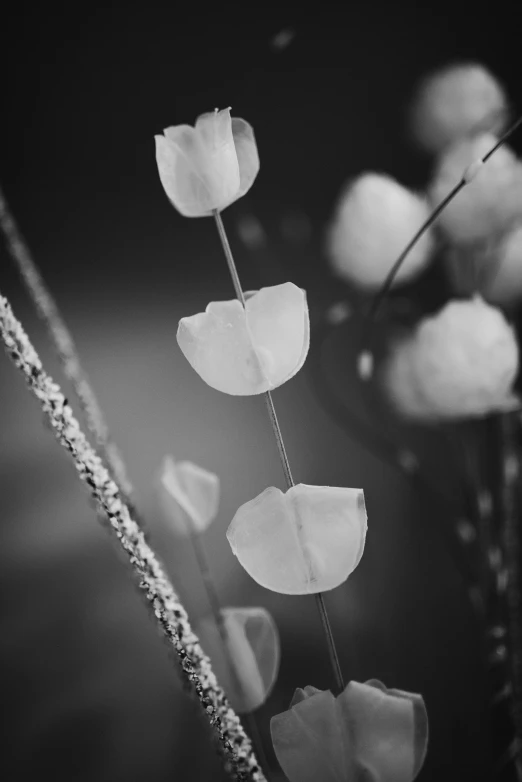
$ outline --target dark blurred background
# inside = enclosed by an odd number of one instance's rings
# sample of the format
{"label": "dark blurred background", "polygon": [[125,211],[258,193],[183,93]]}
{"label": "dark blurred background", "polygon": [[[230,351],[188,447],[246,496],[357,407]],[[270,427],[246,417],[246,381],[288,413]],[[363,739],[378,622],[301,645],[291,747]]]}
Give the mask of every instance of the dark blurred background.
{"label": "dark blurred background", "polygon": [[[269,717],[287,708],[295,686],[332,686],[321,630],[312,599],[283,597],[261,589],[242,571],[226,543],[225,531],[237,507],[270,485],[285,486],[262,398],[231,398],[207,387],[184,360],[174,339],[179,318],[203,310],[209,300],[231,298],[233,293],[212,220],[182,218],[170,206],[157,177],[153,136],[169,125],[194,122],[199,113],[227,106],[254,125],[261,161],[261,171],[249,195],[223,213],[245,290],[290,280],[307,289],[312,316],[351,293],[330,276],[323,249],[323,232],[342,184],[367,168],[387,172],[408,186],[423,187],[430,162],[416,151],[407,131],[406,113],[417,81],[432,68],[458,59],[482,61],[506,86],[515,105],[521,108],[519,35],[511,3],[449,4],[360,3],[300,5],[153,3],[19,3],[2,12],[0,27],[1,118],[0,127],[0,184],[70,327],[114,434],[124,454],[155,544],[194,618],[208,611],[192,553],[169,532],[158,498],[157,476],[164,454],[194,461],[219,474],[223,492],[219,516],[206,539],[219,592],[227,605],[264,605],[273,612],[281,632],[283,655],[279,681],[258,719],[270,758]],[[8,359],[0,355],[0,579],[3,602],[0,645],[4,718],[2,764],[11,780],[46,778],[83,782],[220,780],[221,772],[198,708],[181,690],[175,670],[117,551],[101,527],[71,464],[42,422],[41,412]],[[370,528],[363,561],[345,585],[326,596],[346,678],[361,681],[377,677],[392,687],[423,693],[430,717],[431,743],[421,782],[491,779],[489,733],[479,631],[463,579],[441,533],[448,510],[413,488],[401,474],[332,419],[318,402],[307,366],[273,396],[297,482],[364,487]],[[3,246],[0,250],[0,291],[9,298],[54,377],[60,379],[59,368]],[[346,378],[353,359],[348,342],[332,351],[330,369],[345,407],[357,411],[361,404],[359,386]],[[264,240],[255,248],[241,241],[241,222],[253,216],[262,224]],[[431,479],[445,487],[446,479],[435,447],[429,458]],[[369,416],[367,422],[378,432],[382,418]]]}

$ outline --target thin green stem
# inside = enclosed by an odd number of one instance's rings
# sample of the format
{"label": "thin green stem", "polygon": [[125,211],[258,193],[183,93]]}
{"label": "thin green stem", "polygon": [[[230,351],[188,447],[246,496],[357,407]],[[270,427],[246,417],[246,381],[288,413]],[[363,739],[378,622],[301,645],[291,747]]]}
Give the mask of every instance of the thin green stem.
{"label": "thin green stem", "polygon": [[[330,661],[337,687],[342,691],[344,687],[340,665],[333,635],[324,602],[323,596],[320,592],[316,597],[316,601],[326,639]],[[295,484],[293,478],[281,431],[270,391],[266,391],[265,397],[271,424],[277,444],[283,470],[288,488],[292,488]],[[245,299],[230,246],[219,210],[213,210],[214,217],[236,294],[243,307],[245,307]]]}

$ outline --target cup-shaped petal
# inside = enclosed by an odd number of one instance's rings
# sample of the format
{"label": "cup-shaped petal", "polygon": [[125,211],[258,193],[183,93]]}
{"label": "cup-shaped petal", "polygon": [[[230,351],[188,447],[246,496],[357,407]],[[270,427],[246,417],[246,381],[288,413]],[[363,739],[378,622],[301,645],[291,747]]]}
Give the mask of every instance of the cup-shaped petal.
{"label": "cup-shaped petal", "polygon": [[351,681],[337,699],[328,691],[321,691],[311,687],[296,691],[289,710],[272,718],[271,731],[274,749],[279,762],[290,782],[388,782],[413,782],[424,762],[428,738],[428,720],[422,696],[397,690],[388,690],[378,681],[372,680],[364,684]]}
{"label": "cup-shaped petal", "polygon": [[238,713],[249,713],[260,707],[264,703],[276,681],[280,659],[280,645],[278,632],[274,620],[268,611],[261,607],[250,607],[232,608],[222,608],[223,627],[226,638],[226,650],[221,635],[214,619],[206,618],[200,624],[197,632],[203,647],[210,657],[219,682],[223,687],[232,706]]}
{"label": "cup-shaped petal", "polygon": [[309,346],[309,319],[305,293],[291,282],[262,289],[246,300],[245,309],[238,300],[210,303],[204,312],[180,320],[177,336],[178,344],[190,364],[206,383],[217,390],[234,395],[250,395],[262,393],[277,387],[292,377],[303,365]]}
{"label": "cup-shaped petal", "polygon": [[227,536],[233,552],[250,576],[264,587],[283,594],[306,594],[322,592],[335,588],[345,581],[358,564],[363,553],[367,524],[363,490],[356,489],[298,484],[284,493],[274,487],[269,487],[257,497],[239,508],[227,531]]}
{"label": "cup-shaped petal", "polygon": [[253,183],[259,169],[259,157],[252,127],[242,119],[230,117],[230,109],[202,114],[194,127],[186,125],[173,126],[164,130],[164,135],[156,136],[156,157],[160,179],[167,195],[174,206],[183,216],[192,217],[209,216],[213,210],[222,210],[247,192]]}
{"label": "cup-shaped petal", "polygon": [[163,463],[161,475],[161,482],[166,509],[175,531],[182,536],[201,533],[208,527],[215,517],[218,509],[220,486],[218,476],[188,461],[175,462],[171,456],[167,456]]}
{"label": "cup-shaped petal", "polygon": [[378,680],[371,680],[365,683],[350,682],[337,700],[346,723],[351,726],[353,752],[358,764],[367,772],[368,778],[376,782],[410,782],[415,779],[423,764],[427,749],[428,735],[428,719],[423,699],[420,695],[387,688]]}
{"label": "cup-shaped petal", "polygon": [[316,689],[307,687],[304,692],[299,690],[298,701],[295,697],[289,710],[275,716],[271,720],[271,731],[273,746],[276,756],[285,774],[291,782],[349,782],[343,724],[339,718],[335,698],[331,692],[315,690],[313,694],[307,697],[306,691]]}
{"label": "cup-shaped petal", "polygon": [[252,126],[244,120],[239,118],[232,118],[232,131],[237,158],[239,166],[240,182],[238,197],[243,196],[251,187],[259,171],[260,165],[259,156]]}

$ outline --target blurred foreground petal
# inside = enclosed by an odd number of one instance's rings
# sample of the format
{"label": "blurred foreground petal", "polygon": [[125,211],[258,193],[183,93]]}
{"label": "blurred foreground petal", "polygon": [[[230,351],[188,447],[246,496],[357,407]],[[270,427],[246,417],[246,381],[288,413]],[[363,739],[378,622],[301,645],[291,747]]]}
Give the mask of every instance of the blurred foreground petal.
{"label": "blurred foreground petal", "polygon": [[203,647],[210,657],[219,682],[224,689],[234,709],[241,713],[252,712],[263,704],[269,695],[277,678],[280,659],[280,642],[276,625],[270,613],[262,607],[242,607],[240,608],[225,608],[221,610],[227,639],[227,653],[223,647],[223,643],[214,619],[209,617],[204,619],[198,626],[197,631]]}
{"label": "blurred foreground petal", "polygon": [[204,532],[216,516],[219,504],[220,484],[218,476],[188,461],[175,462],[171,456],[166,456],[163,463],[161,474],[164,504],[174,529],[180,536],[187,536]]}

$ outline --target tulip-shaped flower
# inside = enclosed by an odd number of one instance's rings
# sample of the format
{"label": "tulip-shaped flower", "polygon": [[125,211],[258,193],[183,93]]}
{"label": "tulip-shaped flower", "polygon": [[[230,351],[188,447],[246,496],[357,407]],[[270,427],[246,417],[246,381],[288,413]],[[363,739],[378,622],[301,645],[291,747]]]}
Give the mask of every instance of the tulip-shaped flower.
{"label": "tulip-shaped flower", "polygon": [[271,731],[274,749],[279,762],[290,782],[401,782],[412,782],[420,771],[426,754],[428,738],[428,720],[423,698],[419,695],[387,688],[377,680],[371,680],[363,684],[351,681],[336,699],[330,691],[322,691],[310,686],[296,691],[289,710],[272,718]]}
{"label": "tulip-shaped flower", "polygon": [[214,519],[218,511],[220,486],[218,476],[188,461],[175,462],[171,456],[167,456],[164,461],[161,473],[162,496],[165,508],[175,530],[181,536],[186,537],[204,532]]}
{"label": "tulip-shaped flower", "polygon": [[364,549],[367,523],[363,491],[358,489],[298,484],[284,493],[274,487],[269,487],[257,497],[241,506],[235,515],[227,531],[227,536],[233,552],[249,575],[262,586],[280,593],[297,595],[317,593],[333,589],[345,581],[359,563]]}
{"label": "tulip-shaped flower", "polygon": [[250,395],[259,394],[278,387],[295,375],[304,363],[309,347],[309,319],[305,292],[289,282],[280,285],[264,288],[247,298],[244,309],[238,299],[210,303],[204,312],[180,320],[177,336],[178,344],[190,364],[208,385],[220,391],[233,395]]}
{"label": "tulip-shaped flower", "polygon": [[210,657],[218,679],[235,711],[242,713],[249,713],[260,707],[265,701],[270,693],[277,678],[280,659],[280,645],[278,631],[271,614],[262,607],[228,607],[221,610],[224,631],[226,636],[226,649],[215,621],[209,618],[203,619],[196,629],[198,636],[204,649]]}
{"label": "tulip-shaped flower", "polygon": [[252,127],[244,119],[230,118],[230,109],[203,114],[198,118],[195,127],[187,125],[174,126],[164,130],[164,135],[156,136],[156,158],[161,182],[170,201],[181,214],[188,217],[210,216],[214,210],[220,211],[244,195],[251,187],[259,170],[259,157]]}

